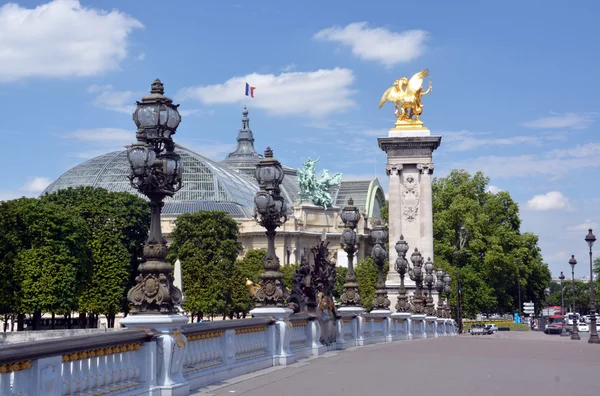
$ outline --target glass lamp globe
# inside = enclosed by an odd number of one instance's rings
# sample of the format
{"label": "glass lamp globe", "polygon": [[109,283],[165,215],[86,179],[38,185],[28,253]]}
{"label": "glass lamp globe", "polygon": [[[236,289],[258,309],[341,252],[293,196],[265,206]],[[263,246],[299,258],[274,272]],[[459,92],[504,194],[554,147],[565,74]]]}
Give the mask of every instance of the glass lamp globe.
{"label": "glass lamp globe", "polygon": [[164,86],[160,80],[156,78],[151,87],[151,91],[150,95],[143,97],[141,102],[137,102],[137,107],[133,115],[133,119],[140,133],[149,141],[170,139],[173,134],[175,134],[177,128],[181,121],[181,116],[177,109],[179,105],[174,105],[172,100],[164,95]]}

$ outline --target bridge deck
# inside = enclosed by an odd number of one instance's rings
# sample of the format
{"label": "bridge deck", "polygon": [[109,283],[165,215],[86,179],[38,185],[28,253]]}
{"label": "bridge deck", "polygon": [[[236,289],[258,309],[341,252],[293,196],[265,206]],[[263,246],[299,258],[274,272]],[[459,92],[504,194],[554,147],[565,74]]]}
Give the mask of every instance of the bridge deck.
{"label": "bridge deck", "polygon": [[582,341],[572,341],[568,338],[533,332],[508,332],[487,336],[464,336],[398,342],[390,344],[380,344],[339,352],[331,352],[319,358],[307,359],[286,367],[275,367],[207,387],[194,395],[299,396],[342,395],[346,396],[385,395],[397,394],[427,396],[431,395],[458,396],[476,395],[480,396],[499,395],[587,396],[600,393],[600,345],[587,344],[588,333],[582,333]]}

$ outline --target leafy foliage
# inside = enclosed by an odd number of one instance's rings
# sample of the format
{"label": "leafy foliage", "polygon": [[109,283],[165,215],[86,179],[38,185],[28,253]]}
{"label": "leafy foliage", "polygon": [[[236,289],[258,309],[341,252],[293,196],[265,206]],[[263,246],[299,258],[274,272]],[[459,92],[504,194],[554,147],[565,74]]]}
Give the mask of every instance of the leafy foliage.
{"label": "leafy foliage", "polygon": [[0,203],[0,220],[4,232],[0,239],[0,258],[4,267],[13,270],[9,272],[12,285],[8,291],[15,294],[9,300],[12,306],[3,308],[20,314],[29,313],[53,312],[61,314],[69,312],[77,308],[78,287],[89,275],[90,252],[87,242],[90,236],[88,227],[82,219],[52,203],[30,198],[21,199]]}
{"label": "leafy foliage", "polygon": [[389,200],[386,200],[384,206],[380,208],[380,213],[381,219],[383,224],[389,224]]}
{"label": "leafy foliage", "polygon": [[[486,190],[490,180],[479,172],[472,176],[464,170],[453,170],[447,177],[434,179],[433,186],[434,244],[436,263],[452,274],[455,282],[460,281],[462,293],[462,303],[463,317],[471,317],[481,312],[488,313],[504,313],[513,312],[518,309],[518,288],[521,288],[522,301],[532,301],[539,305],[545,298],[544,291],[551,279],[550,271],[542,258],[540,249],[537,245],[538,237],[530,233],[520,233],[519,208],[507,192],[502,191],[495,194]],[[465,227],[466,236],[464,246],[460,247],[458,235],[461,226]],[[456,287],[453,286],[452,305],[456,307]]]}
{"label": "leafy foliage", "polygon": [[280,272],[282,272],[283,276],[283,282],[285,286],[288,290],[291,290],[293,284],[294,276],[297,270],[300,266],[300,264],[288,264],[280,267]]}
{"label": "leafy foliage", "polygon": [[344,290],[343,286],[344,284],[348,269],[345,267],[337,266],[336,269],[336,276],[333,293],[334,297],[339,300],[340,296],[343,294]]}
{"label": "leafy foliage", "polygon": [[79,295],[79,311],[97,314],[113,315],[127,308],[125,296],[135,277],[143,243],[147,236],[150,220],[150,213],[147,203],[142,199],[126,192],[110,192],[101,188],[94,188],[86,186],[61,190],[49,195],[42,197],[43,201],[55,203],[64,210],[77,215],[86,221],[91,233],[89,244],[92,254],[92,270]]}
{"label": "leafy foliage", "polygon": [[[362,298],[362,305],[367,311],[371,311],[373,308],[372,303],[375,296],[378,274],[378,268],[374,261],[371,257],[367,257],[356,265],[355,270],[358,286],[359,284],[359,292]],[[386,263],[383,268],[384,276],[387,274],[388,268],[388,264]]]}
{"label": "leafy foliage", "polygon": [[[238,224],[224,212],[196,212],[198,213],[180,215],[175,222],[175,229],[172,235],[173,242],[170,248],[168,260],[172,263],[179,259],[182,266],[182,280],[185,296],[184,309],[189,312],[201,315],[231,315],[234,309],[234,280],[236,285],[243,275],[235,271],[237,255],[241,250],[241,246],[238,240]],[[236,303],[239,309],[239,296],[235,293]]]}

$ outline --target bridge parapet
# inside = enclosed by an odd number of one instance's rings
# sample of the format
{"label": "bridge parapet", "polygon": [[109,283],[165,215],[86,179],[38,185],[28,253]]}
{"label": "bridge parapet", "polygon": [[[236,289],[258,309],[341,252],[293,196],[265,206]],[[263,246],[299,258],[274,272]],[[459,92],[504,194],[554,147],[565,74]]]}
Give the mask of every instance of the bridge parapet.
{"label": "bridge parapet", "polygon": [[[0,395],[43,396],[119,394],[123,396],[146,395],[176,395],[160,390],[160,374],[164,355],[171,352],[160,350],[166,345],[160,339],[165,333],[152,329],[124,329],[117,331],[65,338],[12,344],[0,347]],[[287,360],[288,364],[299,358],[318,356],[329,350],[339,350],[369,344],[408,339],[410,318],[401,315],[363,314],[344,313],[336,316],[336,340],[326,346],[320,342],[320,322],[313,313],[293,314],[285,322],[269,317],[190,324],[184,325],[172,335],[184,348],[182,377],[187,389],[195,390],[210,384],[273,366],[284,364],[278,356],[283,349],[292,351],[293,359]],[[456,328],[452,319],[443,319],[437,323],[440,335],[456,335]]]}

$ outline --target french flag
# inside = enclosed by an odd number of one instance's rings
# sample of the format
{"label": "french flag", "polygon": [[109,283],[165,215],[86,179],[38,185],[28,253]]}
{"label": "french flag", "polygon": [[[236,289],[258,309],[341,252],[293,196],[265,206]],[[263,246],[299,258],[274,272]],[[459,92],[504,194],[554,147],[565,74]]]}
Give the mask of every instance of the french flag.
{"label": "french flag", "polygon": [[245,91],[245,95],[254,98],[254,93],[255,87],[250,86],[247,82],[246,84]]}

